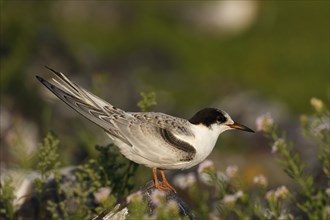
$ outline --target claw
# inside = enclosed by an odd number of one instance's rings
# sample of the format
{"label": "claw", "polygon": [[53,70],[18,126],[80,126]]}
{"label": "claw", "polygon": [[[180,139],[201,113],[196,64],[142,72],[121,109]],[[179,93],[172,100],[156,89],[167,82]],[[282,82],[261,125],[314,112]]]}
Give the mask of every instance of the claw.
{"label": "claw", "polygon": [[168,182],[165,175],[164,170],[160,170],[160,172],[162,179],[162,183],[159,183],[157,173],[157,168],[153,168],[152,171],[153,171],[154,185],[156,189],[158,189],[162,190],[166,192],[168,192],[172,190],[175,194],[176,192],[176,191]]}

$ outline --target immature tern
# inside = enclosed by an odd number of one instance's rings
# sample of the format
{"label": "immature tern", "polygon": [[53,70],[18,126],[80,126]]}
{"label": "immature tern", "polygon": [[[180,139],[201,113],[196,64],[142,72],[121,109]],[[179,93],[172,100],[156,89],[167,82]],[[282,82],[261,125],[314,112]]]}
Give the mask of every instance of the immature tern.
{"label": "immature tern", "polygon": [[[166,191],[175,190],[168,182],[165,176],[164,170],[181,169],[188,169],[202,162],[212,151],[220,134],[226,130],[235,129],[250,132],[255,132],[242,124],[235,123],[225,111],[215,108],[205,108],[197,112],[193,117],[188,120],[157,112],[127,112],[116,107],[89,92],[80,86],[71,81],[62,73],[46,67],[55,74],[56,78],[53,78],[54,84],[51,83],[37,75],[36,78],[59,98],[72,108],[82,115],[102,128],[125,157],[134,162],[152,168],[155,188]],[[157,170],[159,169],[162,179],[161,183],[158,181]]]}

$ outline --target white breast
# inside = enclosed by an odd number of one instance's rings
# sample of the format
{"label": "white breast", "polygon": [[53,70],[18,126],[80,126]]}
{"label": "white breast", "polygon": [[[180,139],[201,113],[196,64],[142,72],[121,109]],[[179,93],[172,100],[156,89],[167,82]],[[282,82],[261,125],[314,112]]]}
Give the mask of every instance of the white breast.
{"label": "white breast", "polygon": [[[176,151],[169,151],[167,146],[163,150],[163,146],[149,146],[145,149],[139,148],[135,146],[129,146],[120,140],[115,138],[110,135],[109,136],[120,149],[121,153],[126,157],[131,160],[137,163],[142,164],[148,167],[156,167],[166,169],[187,169],[196,165],[205,160],[207,156],[211,153],[217,141],[219,134],[224,131],[229,129],[229,127],[224,125],[219,125],[215,124],[209,127],[202,125],[198,125],[190,124],[192,130],[193,136],[178,136],[177,138],[187,142],[191,145],[196,149],[196,153],[193,159],[188,161],[181,161],[177,158]],[[155,159],[155,150],[161,152],[161,157]]]}
{"label": "white breast", "polygon": [[229,126],[223,125],[214,124],[209,127],[207,127],[201,124],[197,125],[191,125],[195,135],[195,138],[193,146],[194,146],[196,150],[196,154],[195,158],[191,162],[190,167],[197,165],[208,157],[214,148],[218,138],[221,133],[231,128]]}

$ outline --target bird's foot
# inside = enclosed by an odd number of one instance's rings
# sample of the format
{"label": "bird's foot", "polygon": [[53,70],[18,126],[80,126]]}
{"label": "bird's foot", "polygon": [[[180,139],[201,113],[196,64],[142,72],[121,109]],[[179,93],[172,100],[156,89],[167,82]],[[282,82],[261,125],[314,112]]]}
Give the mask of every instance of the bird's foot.
{"label": "bird's foot", "polygon": [[162,177],[162,182],[160,183],[157,176],[157,168],[154,167],[152,170],[153,172],[154,183],[154,187],[157,189],[164,190],[162,191],[168,192],[172,190],[175,194],[176,192],[176,191],[168,182],[165,175],[164,170],[160,170],[160,173]]}
{"label": "bird's foot", "polygon": [[176,192],[176,191],[166,180],[166,182],[164,181],[160,183],[159,182],[154,184],[154,187],[157,189],[167,192],[171,191],[172,190],[175,194]]}

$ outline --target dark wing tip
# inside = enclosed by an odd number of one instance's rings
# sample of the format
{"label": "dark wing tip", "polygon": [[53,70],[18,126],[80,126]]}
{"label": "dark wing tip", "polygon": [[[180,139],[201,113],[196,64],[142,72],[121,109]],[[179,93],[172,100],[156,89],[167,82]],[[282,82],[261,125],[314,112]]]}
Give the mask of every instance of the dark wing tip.
{"label": "dark wing tip", "polygon": [[55,70],[45,65],[44,66],[45,68],[53,72],[57,72]]}
{"label": "dark wing tip", "polygon": [[45,65],[44,67],[52,72],[56,75],[60,77],[61,73]]}
{"label": "dark wing tip", "polygon": [[62,73],[55,70],[47,66],[44,66],[44,67],[52,72],[57,76],[62,79],[63,79],[62,74],[61,76]]}
{"label": "dark wing tip", "polygon": [[36,78],[41,82],[45,81],[43,78],[37,75],[36,74]]}
{"label": "dark wing tip", "polygon": [[54,89],[55,86],[52,84],[48,82],[48,81],[37,75],[36,74],[36,78],[45,86],[49,89],[51,90]]}

